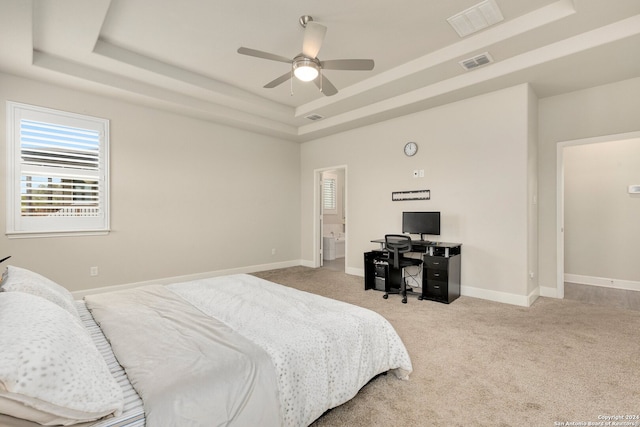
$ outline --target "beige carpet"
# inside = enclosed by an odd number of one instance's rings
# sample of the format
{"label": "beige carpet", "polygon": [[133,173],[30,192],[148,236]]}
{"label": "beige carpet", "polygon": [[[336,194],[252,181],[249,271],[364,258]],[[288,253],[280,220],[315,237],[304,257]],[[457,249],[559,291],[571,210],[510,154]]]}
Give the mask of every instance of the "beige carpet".
{"label": "beige carpet", "polygon": [[599,422],[603,416],[640,414],[640,312],[596,306],[574,301],[540,298],[529,309],[462,296],[449,305],[410,298],[408,304],[402,304],[397,294],[384,301],[381,291],[364,291],[363,278],[329,270],[294,267],[255,274],[272,281],[372,309],[387,318],[394,326],[403,340],[411,356],[414,370],[409,381],[400,381],[392,375],[380,376],[366,385],[354,399],[326,414],[312,425],[319,426],[557,426],[571,422]]}

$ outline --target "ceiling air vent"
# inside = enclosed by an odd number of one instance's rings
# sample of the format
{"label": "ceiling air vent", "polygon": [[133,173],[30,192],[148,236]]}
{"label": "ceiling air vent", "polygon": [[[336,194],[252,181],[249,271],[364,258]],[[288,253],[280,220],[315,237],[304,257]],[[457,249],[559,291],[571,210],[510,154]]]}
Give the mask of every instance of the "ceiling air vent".
{"label": "ceiling air vent", "polygon": [[504,20],[504,18],[500,10],[494,0],[485,0],[447,19],[451,26],[452,26],[461,38]]}
{"label": "ceiling air vent", "polygon": [[314,113],[309,115],[304,117],[310,120],[315,121],[320,120],[324,118],[325,117]]}
{"label": "ceiling air vent", "polygon": [[466,59],[459,62],[462,67],[466,70],[471,70],[479,67],[486,64],[493,62],[491,55],[487,52],[480,54],[471,58]]}

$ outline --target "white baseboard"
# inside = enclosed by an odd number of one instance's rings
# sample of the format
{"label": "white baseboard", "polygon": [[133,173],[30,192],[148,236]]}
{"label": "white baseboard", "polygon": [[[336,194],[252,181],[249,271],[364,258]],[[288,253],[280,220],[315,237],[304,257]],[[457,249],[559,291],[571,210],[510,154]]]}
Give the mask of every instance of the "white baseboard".
{"label": "white baseboard", "polygon": [[527,307],[530,307],[540,296],[540,289],[541,288],[537,287],[527,296],[527,303],[528,303]]}
{"label": "white baseboard", "polygon": [[357,276],[364,277],[364,269],[359,268],[345,267],[345,273],[348,274]]}
{"label": "white baseboard", "polygon": [[640,291],[640,282],[616,279],[605,278],[571,274],[565,273],[564,278],[565,282],[589,285],[618,289]]}
{"label": "white baseboard", "polygon": [[525,307],[529,307],[539,295],[537,291],[532,292],[530,295],[520,295],[503,292],[484,289],[461,285],[461,295],[503,303]]}
{"label": "white baseboard", "polygon": [[234,274],[251,273],[276,269],[292,267],[301,265],[303,261],[299,260],[286,261],[275,263],[250,266],[231,269],[212,271],[187,275],[170,277],[146,281],[101,287],[71,292],[74,299],[81,299],[87,295],[109,292],[134,288],[147,285],[156,284],[167,285],[165,284],[177,283],[207,278]]}
{"label": "white baseboard", "polygon": [[558,298],[558,291],[556,287],[546,287],[540,286],[539,289],[539,295],[543,297]]}

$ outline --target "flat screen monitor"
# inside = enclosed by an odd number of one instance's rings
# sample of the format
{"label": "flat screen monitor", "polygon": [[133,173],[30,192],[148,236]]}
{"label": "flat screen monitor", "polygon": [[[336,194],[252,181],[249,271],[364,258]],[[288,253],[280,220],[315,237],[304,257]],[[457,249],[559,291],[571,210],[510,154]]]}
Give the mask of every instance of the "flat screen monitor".
{"label": "flat screen monitor", "polygon": [[406,234],[416,234],[420,235],[421,240],[424,240],[424,235],[440,235],[440,212],[403,212],[402,223],[402,232]]}

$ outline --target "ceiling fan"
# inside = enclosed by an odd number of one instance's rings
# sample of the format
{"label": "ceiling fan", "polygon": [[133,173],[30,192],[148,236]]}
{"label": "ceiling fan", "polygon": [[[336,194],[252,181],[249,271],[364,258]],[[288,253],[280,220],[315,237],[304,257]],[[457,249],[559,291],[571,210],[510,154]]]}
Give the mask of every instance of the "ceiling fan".
{"label": "ceiling fan", "polygon": [[323,74],[322,70],[372,70],[374,66],[374,61],[370,59],[341,59],[321,61],[317,56],[323,42],[327,29],[326,27],[313,21],[312,16],[304,15],[300,17],[299,22],[305,30],[302,48],[302,52],[292,59],[270,53],[244,47],[240,47],[237,52],[241,54],[291,64],[290,71],[266,84],[263,88],[273,88],[285,82],[294,76],[300,80],[306,82],[313,81],[323,94],[327,96],[335,95],[338,91],[334,85]]}

